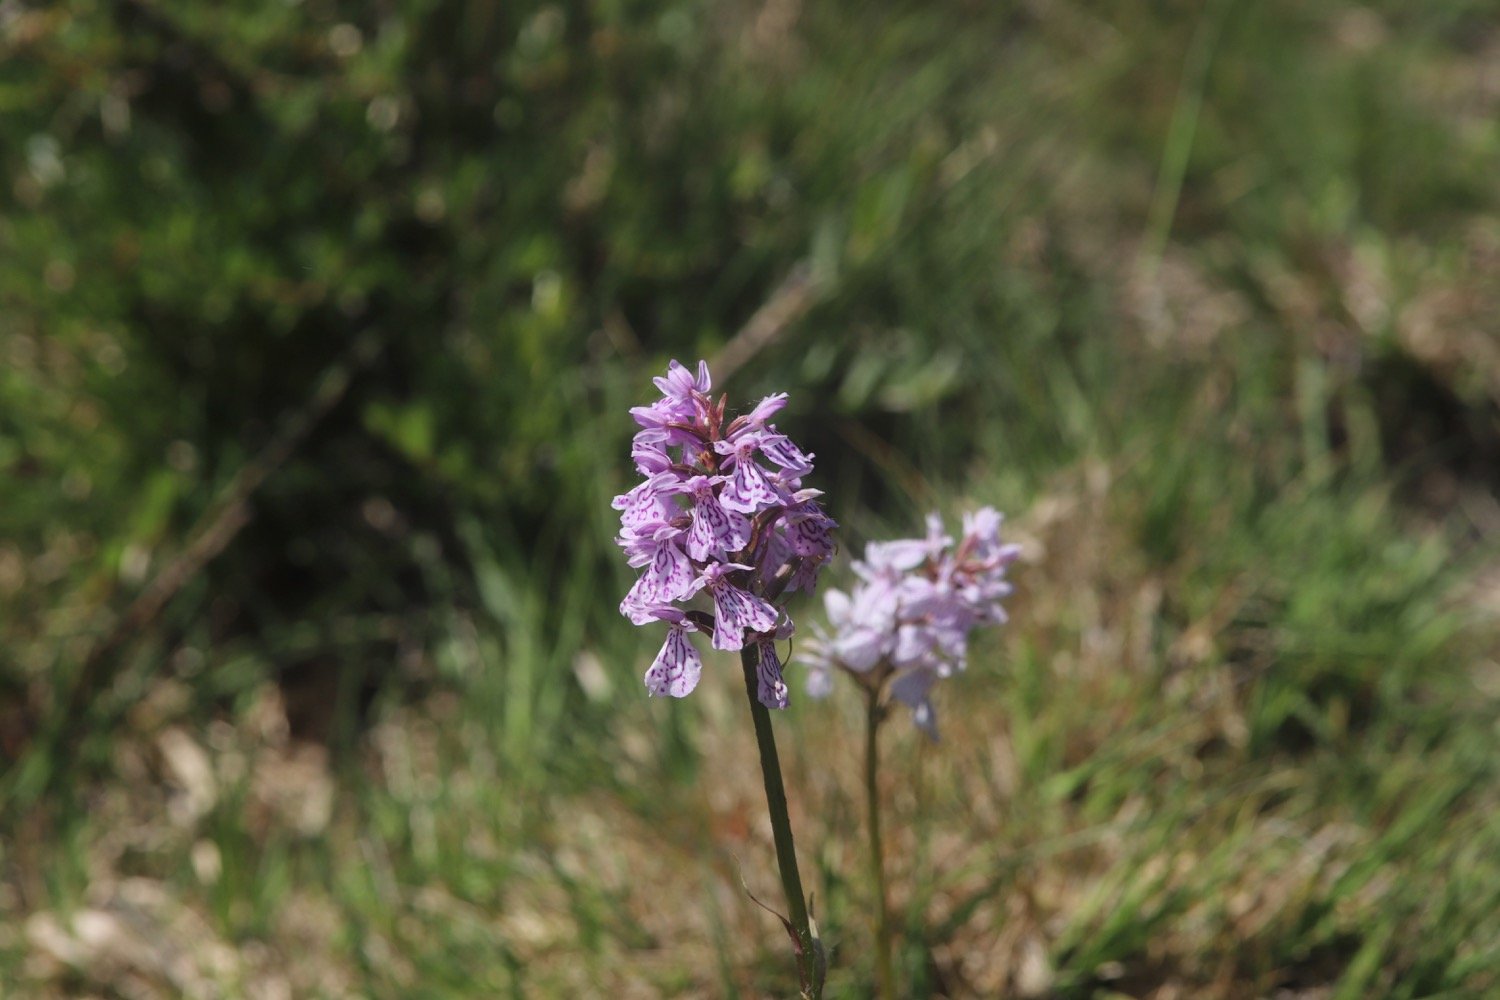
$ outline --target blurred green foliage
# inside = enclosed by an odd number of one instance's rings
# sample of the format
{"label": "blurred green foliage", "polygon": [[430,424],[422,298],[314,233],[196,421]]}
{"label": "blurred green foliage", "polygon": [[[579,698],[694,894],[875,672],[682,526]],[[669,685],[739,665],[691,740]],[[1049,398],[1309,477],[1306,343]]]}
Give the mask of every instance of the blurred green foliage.
{"label": "blurred green foliage", "polygon": [[[1248,783],[1295,822],[1325,806],[1376,830],[1365,861],[1235,960],[1247,982],[1277,985],[1283,968],[1313,969],[1348,995],[1458,993],[1497,974],[1468,944],[1498,876],[1468,903],[1451,889],[1466,845],[1444,830],[1460,816],[1478,844],[1500,844],[1472,799],[1496,769],[1471,691],[1479,641],[1455,589],[1490,551],[1454,491],[1494,495],[1500,370],[1474,347],[1493,335],[1500,149],[1493,99],[1471,83],[1500,32],[1492,5],[1313,2],[827,3],[598,0],[562,3],[90,0],[60,5],[0,1],[0,744],[8,824],[60,846],[43,904],[66,906],[86,893],[89,819],[41,792],[117,776],[121,724],[169,677],[189,692],[183,718],[244,720],[268,678],[284,686],[293,730],[350,752],[367,719],[439,691],[463,697],[442,761],[493,778],[414,794],[346,773],[352,822],[389,854],[389,873],[341,861],[334,846],[250,835],[229,795],[207,822],[225,866],[205,905],[229,936],[266,937],[280,896],[310,881],[335,900],[347,936],[394,939],[436,993],[490,995],[531,982],[510,940],[456,932],[389,886],[442,885],[460,901],[496,911],[531,862],[512,853],[557,833],[523,807],[551,790],[606,789],[647,821],[695,837],[685,800],[702,732],[686,708],[663,714],[648,749],[653,785],[616,766],[647,649],[613,610],[629,579],[614,552],[609,498],[628,485],[626,413],[668,358],[716,357],[766,304],[798,303],[727,383],[736,400],[782,388],[849,545],[976,497],[1022,513],[1041,495],[1087,493],[1105,469],[1108,570],[1017,640],[1000,699],[1027,788],[1003,837],[1052,838],[1055,811],[1102,823],[1143,793],[1160,809],[1131,839],[1131,857],[1156,856],[1184,824],[1235,818],[1224,790],[1165,773],[1154,730],[1198,710],[1165,694],[1186,646],[1230,678],[1248,728],[1243,746],[1201,749],[1209,781]],[[1250,820],[1223,844],[1196,830],[1207,861],[1187,889],[1154,869],[1122,867],[1051,941],[1058,996],[1103,995],[1102,967],[1142,967],[1191,905],[1228,891]],[[1090,618],[1113,592],[1159,592],[1149,664],[1120,681],[1119,710],[1060,696],[1054,666],[1118,623]],[[142,589],[211,527],[240,476],[265,464],[244,528],[92,673],[80,666]],[[557,869],[583,951],[605,964],[658,945],[630,921],[623,897]],[[1388,866],[1413,878],[1378,927],[1343,918]],[[913,915],[905,974],[935,993],[940,934]],[[828,930],[854,939],[858,895],[829,867]],[[735,991],[731,971],[663,971],[657,987]],[[1430,888],[1455,932],[1427,941],[1395,932],[1421,920]],[[468,824],[498,818],[504,849],[470,852]],[[374,959],[359,958],[371,995],[401,995]],[[182,859],[164,850],[138,864],[173,879]],[[1354,746],[1384,769],[1336,768]]]}

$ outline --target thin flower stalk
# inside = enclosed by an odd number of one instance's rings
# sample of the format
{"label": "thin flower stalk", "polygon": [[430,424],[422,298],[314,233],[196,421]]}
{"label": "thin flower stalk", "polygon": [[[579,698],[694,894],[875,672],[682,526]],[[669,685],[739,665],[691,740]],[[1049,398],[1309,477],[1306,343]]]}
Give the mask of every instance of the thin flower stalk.
{"label": "thin flower stalk", "polygon": [[741,655],[746,692],[753,721],[780,877],[789,912],[785,920],[793,942],[802,996],[811,1000],[821,997],[825,962],[822,946],[812,925],[798,867],[787,802],[769,710],[758,696],[760,682],[757,658],[751,651],[742,650]]}
{"label": "thin flower stalk", "polygon": [[891,951],[890,913],[885,871],[878,789],[878,732],[887,710],[881,703],[879,690],[866,690],[867,699],[864,779],[867,816],[868,845],[872,877],[876,892],[875,935],[876,947],[875,951],[878,993],[880,1000],[896,1000],[896,983]]}

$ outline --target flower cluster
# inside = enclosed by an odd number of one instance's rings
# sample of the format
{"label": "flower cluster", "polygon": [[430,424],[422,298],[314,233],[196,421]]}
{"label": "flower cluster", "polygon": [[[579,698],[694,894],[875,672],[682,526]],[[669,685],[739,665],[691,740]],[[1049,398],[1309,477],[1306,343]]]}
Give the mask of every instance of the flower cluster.
{"label": "flower cluster", "polygon": [[876,692],[889,679],[891,697],[913,708],[916,724],[935,739],[937,731],[929,694],[935,682],[965,668],[969,633],[977,627],[1008,620],[1000,601],[1013,590],[1005,578],[1006,567],[1019,555],[1019,546],[1000,543],[1001,514],[988,507],[964,515],[963,536],[956,546],[936,513],[929,515],[926,538],[868,544],[864,560],[852,564],[859,581],[850,593],[832,590],[824,596],[831,634],[815,626],[816,639],[808,643],[809,693],[819,698],[831,691],[833,667],[842,669]]}
{"label": "flower cluster", "polygon": [[[801,488],[801,478],[812,470],[811,458],[768,421],[787,403],[785,392],[766,397],[748,413],[724,423],[726,398],[712,399],[708,366],[700,360],[695,374],[674,360],[665,375],[654,380],[663,398],[630,411],[641,428],[632,444],[632,458],[644,481],[612,502],[621,515],[619,543],[632,566],[643,570],[619,608],[637,626],[658,620],[669,624],[666,642],[644,678],[649,693],[683,697],[694,689],[701,673],[701,658],[687,633],[711,632],[711,646],[723,650],[756,649],[760,700],[766,707],[785,708],[788,694],[773,641],[791,636],[793,623],[773,601],[784,591],[813,590],[818,569],[835,551],[830,531],[837,526],[815,500],[820,491]],[[711,600],[713,614],[685,606],[701,592]]]}

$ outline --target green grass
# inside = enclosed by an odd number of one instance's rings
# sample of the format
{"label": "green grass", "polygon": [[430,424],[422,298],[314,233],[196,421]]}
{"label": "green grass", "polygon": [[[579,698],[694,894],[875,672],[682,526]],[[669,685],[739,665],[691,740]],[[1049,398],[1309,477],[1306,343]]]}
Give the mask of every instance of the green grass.
{"label": "green grass", "polygon": [[[639,680],[658,640],[614,614],[630,577],[615,553],[609,498],[629,485],[626,413],[668,357],[713,356],[800,262],[815,280],[809,305],[725,387],[738,399],[790,390],[782,427],[810,446],[846,548],[915,529],[924,510],[997,504],[1025,549],[1008,627],[977,642],[970,670],[938,695],[943,742],[930,746],[899,719],[886,731],[883,778],[900,975],[911,996],[1474,998],[1500,990],[1500,677],[1494,658],[1496,392],[1494,247],[1500,224],[1500,142],[1480,73],[1500,27],[1483,5],[1208,4],[1020,5],[670,5],[510,14],[500,30],[458,4],[435,4],[414,35],[366,30],[358,59],[319,62],[334,13],[177,14],[197,42],[261,84],[288,160],[234,146],[245,168],[220,173],[191,153],[194,115],[142,102],[129,137],[109,139],[62,96],[72,66],[153,56],[114,47],[107,21],[58,18],[0,77],[0,101],[27,109],[26,131],[62,135],[69,181],[45,181],[47,147],[0,155],[17,180],[0,223],[0,332],[0,746],[0,978],[7,996],[783,996],[796,990],[782,931],[741,886],[775,906],[778,883],[736,664],[713,657],[698,693],[681,703],[646,699]],[[799,851],[831,962],[829,998],[869,996],[871,891],[861,850],[860,702],[849,693],[777,717]],[[67,684],[92,639],[187,538],[211,499],[326,366],[322,342],[363,323],[385,338],[385,356],[255,498],[256,520],[123,649],[81,716],[65,715]],[[528,99],[473,112],[437,46],[449,29],[501,45],[504,83]],[[398,90],[471,144],[424,132],[409,162],[364,128],[371,97]],[[160,267],[137,287],[112,270],[78,297],[59,294],[58,254],[82,276],[138,228]],[[326,205],[302,179],[347,127],[350,198]],[[118,207],[119,162],[179,185]],[[453,64],[488,67],[477,40]]]}

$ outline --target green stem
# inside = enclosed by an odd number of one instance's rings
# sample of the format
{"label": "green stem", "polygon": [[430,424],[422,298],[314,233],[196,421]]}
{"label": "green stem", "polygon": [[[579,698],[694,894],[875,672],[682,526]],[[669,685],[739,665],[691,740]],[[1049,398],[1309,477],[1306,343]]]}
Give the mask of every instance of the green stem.
{"label": "green stem", "polygon": [[1228,0],[1214,0],[1213,5],[1204,9],[1190,45],[1177,99],[1174,106],[1153,196],[1140,258],[1147,276],[1154,277],[1160,264],[1178,207],[1202,106],[1213,54],[1230,8]]}
{"label": "green stem", "polygon": [[755,648],[748,647],[740,651],[747,695],[752,715],[780,875],[789,911],[789,922],[797,943],[797,964],[804,997],[813,1000],[821,997],[823,982],[821,947],[812,929],[797,863],[785,791],[769,711],[759,700]]}
{"label": "green stem", "polygon": [[867,718],[865,752],[865,789],[867,808],[870,863],[877,896],[875,921],[878,994],[880,1000],[893,1000],[897,997],[891,951],[891,938],[881,830],[877,775],[878,771],[878,731],[884,716],[878,688],[870,688],[867,693]]}

